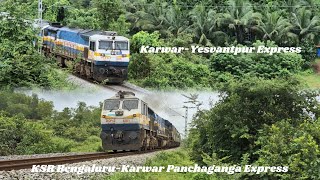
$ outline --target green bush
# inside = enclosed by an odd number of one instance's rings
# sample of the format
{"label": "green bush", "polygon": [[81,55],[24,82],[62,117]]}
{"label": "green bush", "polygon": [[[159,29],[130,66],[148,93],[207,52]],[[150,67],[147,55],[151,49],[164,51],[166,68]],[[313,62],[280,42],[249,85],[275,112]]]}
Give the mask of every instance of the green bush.
{"label": "green bush", "polygon": [[1,143],[0,150],[0,155],[19,154],[37,154],[41,153],[62,152],[66,152],[70,151],[70,143],[65,140],[60,143],[56,141],[57,139],[53,137],[51,133],[44,131],[44,126],[38,123],[30,122],[24,118],[20,116],[8,117],[0,116],[0,139]]}
{"label": "green bush", "polygon": [[42,120],[46,118],[51,116],[53,113],[53,104],[52,102],[44,101],[43,99],[39,99],[37,95],[33,93],[32,97],[27,96],[23,94],[17,93],[13,93],[10,91],[0,91],[0,95],[2,98],[0,105],[0,109],[4,111],[5,111],[8,116],[14,116],[18,114],[20,114],[27,118],[27,119]]}
{"label": "green bush", "polygon": [[259,137],[255,144],[262,147],[256,152],[259,156],[257,163],[264,166],[289,166],[289,172],[285,173],[271,173],[263,175],[259,178],[267,177],[271,177],[285,179],[320,179],[320,131],[319,133],[320,125],[320,121],[318,120],[313,122],[307,121],[302,121],[297,124],[291,120],[283,120],[272,125],[264,127],[259,134]]}
{"label": "green bush", "polygon": [[196,60],[197,56],[191,56],[187,57],[178,55],[170,54],[136,54],[133,55],[130,63],[129,68],[130,77],[136,79],[140,79],[138,82],[144,87],[149,87],[161,89],[166,88],[177,88],[184,89],[189,87],[192,88],[199,88],[210,87],[212,81],[210,79],[210,71],[207,65],[203,64],[200,59]]}
{"label": "green bush", "polygon": [[159,46],[164,43],[159,38],[160,34],[157,32],[150,33],[143,31],[141,31],[132,36],[132,37],[130,41],[130,50],[132,54],[140,52],[140,50],[141,46],[145,45],[146,46]]}
{"label": "green bush", "polygon": [[50,153],[59,152],[82,151],[80,152],[89,151],[87,152],[101,151],[101,141],[99,137],[100,129],[100,123],[99,119],[101,111],[100,107],[87,107],[85,103],[79,103],[77,108],[66,108],[61,112],[54,111],[52,102],[44,101],[34,94],[31,97],[26,95],[9,91],[0,91],[0,95],[2,98],[0,102],[0,155],[21,154]]}
{"label": "green bush", "polygon": [[[301,55],[294,53],[283,53],[268,55],[270,54],[261,54],[254,53],[250,54],[240,54],[236,55],[228,54],[215,54],[211,56],[211,63],[210,68],[213,73],[213,77],[219,80],[225,81],[225,77],[221,79],[221,76],[226,76],[231,75],[235,78],[239,79],[243,78],[248,75],[270,79],[279,77],[281,78],[290,76],[300,71],[304,62],[304,61]],[[258,41],[253,45],[255,46],[264,45],[268,47],[275,47],[274,43],[269,41],[265,44]]]}
{"label": "green bush", "polygon": [[193,123],[195,128],[191,130],[190,135],[193,152],[193,159],[201,162],[201,156],[202,152],[211,155],[216,152],[218,158],[228,157],[225,162],[235,163],[239,162],[243,154],[249,154],[251,163],[259,158],[255,152],[260,148],[254,144],[258,137],[258,132],[265,124],[270,125],[285,119],[293,119],[293,122],[299,121],[303,118],[307,117],[311,113],[318,117],[320,112],[315,93],[306,91],[301,91],[296,80],[266,80],[255,78],[250,79],[246,79],[241,82],[228,84],[230,85],[221,91],[224,95],[216,105],[210,110],[198,114]]}

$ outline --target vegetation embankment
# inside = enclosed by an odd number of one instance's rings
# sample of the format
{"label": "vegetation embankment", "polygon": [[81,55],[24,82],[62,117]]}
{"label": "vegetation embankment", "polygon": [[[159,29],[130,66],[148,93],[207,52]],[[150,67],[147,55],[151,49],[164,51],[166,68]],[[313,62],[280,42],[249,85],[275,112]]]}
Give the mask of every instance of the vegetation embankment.
{"label": "vegetation embankment", "polygon": [[0,95],[1,99],[0,104],[0,156],[8,155],[29,154],[36,154],[60,152],[93,152],[102,151],[101,145],[101,141],[99,136],[100,132],[100,122],[98,117],[100,116],[100,107],[88,107],[85,103],[79,102],[77,108],[66,108],[60,112],[54,110],[53,103],[51,102],[40,99],[35,94],[31,97],[23,94],[15,93],[11,91],[0,91]]}

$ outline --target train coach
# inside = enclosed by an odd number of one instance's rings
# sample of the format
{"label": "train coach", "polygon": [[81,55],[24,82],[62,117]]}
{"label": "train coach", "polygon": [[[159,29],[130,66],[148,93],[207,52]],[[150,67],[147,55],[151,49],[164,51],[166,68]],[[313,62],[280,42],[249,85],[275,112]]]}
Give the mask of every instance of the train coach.
{"label": "train coach", "polygon": [[120,150],[149,150],[159,148],[179,147],[181,139],[180,134],[176,128],[167,120],[161,117],[150,108],[147,103],[136,97],[134,93],[130,92],[125,92],[119,91],[116,95],[104,101],[101,116],[101,125],[102,129],[100,137],[101,137],[102,143],[104,150],[111,150],[115,151]]}
{"label": "train coach", "polygon": [[130,52],[129,47],[129,39],[122,36],[118,36],[116,32],[108,31],[97,31],[93,30],[77,29],[61,26],[58,24],[46,24],[41,28],[42,30],[40,34],[42,39],[42,51],[47,55],[54,56],[60,66],[66,66],[74,68],[74,70],[82,76],[95,80],[99,82],[120,83],[127,79]]}

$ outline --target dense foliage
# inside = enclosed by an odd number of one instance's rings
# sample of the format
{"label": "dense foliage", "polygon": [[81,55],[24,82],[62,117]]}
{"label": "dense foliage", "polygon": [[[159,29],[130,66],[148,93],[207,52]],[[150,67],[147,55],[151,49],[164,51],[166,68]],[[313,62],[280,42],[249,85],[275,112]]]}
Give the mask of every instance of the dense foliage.
{"label": "dense foliage", "polygon": [[[319,33],[320,29],[319,14],[316,8],[320,6],[319,2],[314,0],[308,1],[275,1],[259,2],[248,0],[211,1],[205,0],[195,2],[176,0],[172,1],[148,0],[142,0],[136,1],[126,0],[44,0],[44,19],[51,21],[57,21],[72,27],[117,31],[121,35],[131,37],[131,60],[129,68],[129,80],[145,87],[162,88],[215,87],[221,82],[226,82],[235,78],[240,79],[248,74],[269,79],[273,78],[290,76],[302,70],[310,68],[315,58],[315,47],[319,42]],[[293,46],[302,48],[301,56],[296,54],[263,55],[251,54],[232,55],[228,54],[208,55],[185,53],[176,55],[150,54],[138,54],[141,45],[158,46],[179,46],[188,47],[192,44],[210,46],[254,46],[262,43],[269,46]],[[37,1],[19,1],[5,0],[2,11],[8,11],[12,5],[17,9],[23,9],[25,19],[33,19],[37,17]],[[34,60],[25,66],[41,67],[48,71],[44,64],[36,65],[30,63],[43,62],[42,58],[38,56],[33,56]],[[42,84],[49,86],[47,82],[43,82],[46,76],[53,77],[52,72],[40,71],[44,74],[36,77],[42,77]],[[195,69],[203,72],[200,77],[192,78]],[[27,57],[20,57],[21,52],[13,58],[19,60]],[[11,47],[10,42],[3,45]],[[32,36],[28,33],[29,43]],[[10,63],[12,59],[6,58]],[[33,83],[39,83],[38,79]],[[16,22],[12,22],[14,27]]]}
{"label": "dense foliage", "polygon": [[243,176],[253,176],[257,178],[268,177],[279,177],[293,179],[301,177],[315,179],[319,179],[320,138],[318,130],[320,128],[318,119],[320,114],[319,104],[316,99],[317,94],[315,92],[303,91],[299,88],[299,84],[294,80],[265,80],[254,78],[248,78],[239,83],[231,83],[222,90],[222,95],[220,100],[211,110],[199,111],[193,121],[193,127],[190,132],[189,142],[189,146],[192,150],[191,156],[193,160],[204,165],[209,165],[217,160],[232,165],[245,163],[250,164],[257,164],[265,166],[289,166],[290,172],[283,174],[274,173],[258,175],[248,174]]}
{"label": "dense foliage", "polygon": [[81,152],[95,152],[101,150],[101,141],[99,137],[100,129],[99,122],[100,108],[94,107],[87,107],[85,103],[80,102],[76,108],[66,108],[61,112],[54,111],[52,102],[45,101],[38,98],[35,94],[30,97],[22,94],[4,91],[0,91],[1,102],[0,103],[0,156],[14,154],[30,154],[41,153],[64,152],[76,151]]}
{"label": "dense foliage", "polygon": [[[292,54],[275,54],[271,55],[265,54],[242,54],[238,55],[222,54],[215,55],[211,57],[211,70],[217,78],[224,77],[230,75],[238,79],[243,78],[248,75],[270,79],[280,77],[289,77],[301,70],[302,65],[304,61],[300,54],[290,53]],[[253,44],[255,46],[264,45],[268,47],[275,46],[272,42],[262,43],[259,41]]]}
{"label": "dense foliage", "polygon": [[24,10],[14,6],[17,4],[15,3],[6,6],[8,14],[4,14],[0,16],[0,86],[3,87],[7,86],[12,87],[22,87],[39,86],[53,88],[68,86],[65,80],[65,75],[56,71],[53,64],[49,63],[42,55],[38,53],[34,45],[37,40],[36,33],[33,29],[30,22],[24,20],[23,14]]}
{"label": "dense foliage", "polygon": [[[219,174],[210,175],[200,174],[134,174],[132,178],[179,179],[193,178],[198,179],[280,179],[319,179],[320,160],[319,105],[316,100],[316,93],[302,90],[299,84],[290,77],[308,68],[315,62],[315,46],[319,43],[320,22],[319,1],[314,0],[266,1],[242,0],[212,0],[190,1],[174,0],[170,1],[150,0],[44,0],[44,20],[57,21],[72,27],[115,31],[130,38],[131,50],[129,69],[129,80],[145,87],[162,88],[210,88],[222,85],[222,96],[218,103],[209,110],[199,110],[193,120],[187,144],[190,152],[167,153],[161,154],[153,161],[148,161],[147,165],[153,166],[173,164],[178,165],[188,165],[196,163],[203,165],[240,165],[249,164],[265,166],[289,166],[289,173],[263,173],[259,175],[251,173],[241,173],[233,175]],[[99,108],[88,107],[83,103],[79,103],[77,108],[66,108],[61,112],[54,111],[52,103],[41,100],[35,95],[31,97],[11,92],[0,92],[0,155],[79,151],[100,151],[99,126]],[[29,0],[0,0],[0,12],[8,12],[0,15],[0,87],[32,86],[57,87],[63,86],[64,77],[52,68],[53,60],[45,58],[37,52],[33,45],[37,38],[29,20],[37,18],[37,1]],[[157,46],[172,46],[190,47],[190,45],[217,46],[244,46],[251,47],[259,45],[284,47],[290,46],[303,48],[301,54],[241,54],[237,55],[225,54],[194,54],[187,52],[180,54],[139,54],[142,45]],[[124,179],[131,178],[133,174],[117,174],[113,179]]]}

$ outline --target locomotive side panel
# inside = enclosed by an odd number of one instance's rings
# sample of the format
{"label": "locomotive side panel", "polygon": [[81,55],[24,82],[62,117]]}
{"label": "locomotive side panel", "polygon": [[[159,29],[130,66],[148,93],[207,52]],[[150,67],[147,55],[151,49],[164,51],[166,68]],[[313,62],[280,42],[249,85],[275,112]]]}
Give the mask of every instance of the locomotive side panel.
{"label": "locomotive side panel", "polygon": [[[120,83],[127,79],[129,59],[130,55],[129,43],[129,39],[121,36],[116,36],[116,33],[109,33],[97,31],[77,29],[73,29],[66,27],[60,27],[48,26],[43,29],[42,37],[43,41],[42,48],[46,55],[52,55],[57,57],[57,61],[60,66],[72,66],[76,62],[74,67],[77,73],[88,78],[101,82]],[[80,62],[76,61],[80,59]]]}

